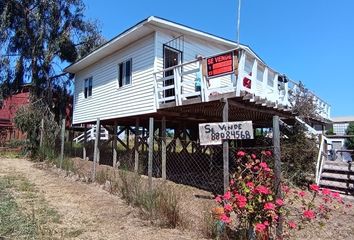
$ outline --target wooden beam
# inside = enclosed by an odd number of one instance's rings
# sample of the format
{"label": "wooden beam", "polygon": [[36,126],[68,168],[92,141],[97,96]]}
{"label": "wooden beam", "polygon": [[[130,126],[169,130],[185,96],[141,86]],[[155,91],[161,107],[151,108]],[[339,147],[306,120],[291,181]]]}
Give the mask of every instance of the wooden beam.
{"label": "wooden beam", "polygon": [[[223,140],[223,164],[224,186],[224,192],[228,191],[229,185],[229,144],[228,140]],[[223,122],[228,122],[229,112],[229,106],[228,99],[223,99],[224,103],[223,112],[222,117],[223,115]]]}
{"label": "wooden beam", "polygon": [[161,126],[162,136],[161,134],[162,140],[161,154],[162,162],[162,179],[165,180],[166,180],[166,119],[164,115],[162,118]]}
{"label": "wooden beam", "polygon": [[[275,191],[277,198],[282,198],[281,187],[281,161],[280,142],[280,138],[279,121],[279,117],[277,116],[273,116],[273,136],[274,156],[274,163],[275,177],[274,181],[275,187]],[[283,229],[283,225],[282,227],[283,222],[283,218],[281,213],[279,213],[278,217],[278,223],[276,229],[276,236],[280,238],[282,237]]]}
{"label": "wooden beam", "polygon": [[116,168],[117,164],[117,151],[118,153],[117,148],[117,128],[118,128],[117,124],[117,120],[115,120],[114,123],[113,129],[113,133],[112,150],[113,151],[112,162],[113,168]]}
{"label": "wooden beam", "polygon": [[94,149],[93,166],[93,171],[92,180],[95,181],[96,175],[96,165],[98,154],[99,149],[98,151],[99,138],[98,135],[99,137],[98,130],[100,129],[98,129],[100,125],[100,120],[101,119],[97,118],[96,125],[96,135],[94,145]]}
{"label": "wooden beam", "polygon": [[153,155],[154,137],[153,138],[154,132],[154,119],[155,118],[151,117],[149,119],[149,140],[148,145],[149,143],[148,163],[148,181],[149,189],[151,192],[152,188],[152,167]]}
{"label": "wooden beam", "polygon": [[135,162],[134,165],[134,172],[138,173],[139,165],[139,141],[138,143],[139,137],[139,118],[136,118],[135,126],[135,130],[134,147],[135,156],[134,157]]}

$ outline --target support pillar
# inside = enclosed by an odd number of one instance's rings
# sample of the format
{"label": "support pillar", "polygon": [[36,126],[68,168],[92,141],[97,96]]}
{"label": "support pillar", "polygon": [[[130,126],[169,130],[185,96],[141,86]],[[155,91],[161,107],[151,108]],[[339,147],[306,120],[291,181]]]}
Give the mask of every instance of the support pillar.
{"label": "support pillar", "polygon": [[87,156],[86,158],[87,154],[86,150],[87,136],[87,126],[88,125],[84,124],[84,136],[83,151],[83,160],[86,160]]}
{"label": "support pillar", "polygon": [[113,129],[113,136],[112,147],[113,155],[112,159],[113,165],[112,163],[113,168],[115,168],[117,164],[117,122],[115,119]]}
{"label": "support pillar", "polygon": [[162,139],[161,144],[162,144],[161,148],[161,152],[162,168],[162,179],[165,180],[166,180],[166,120],[165,116],[162,117],[161,128],[161,135]]}
{"label": "support pillar", "polygon": [[[281,160],[280,139],[279,120],[279,116],[273,116],[273,136],[274,156],[274,165],[275,177],[274,182],[276,197],[278,198],[282,198],[281,187]],[[278,222],[276,229],[276,234],[277,238],[281,239],[282,238],[283,228],[283,217],[281,213],[279,213],[279,217]]]}
{"label": "support pillar", "polygon": [[140,133],[139,130],[139,118],[136,118],[135,131],[134,148],[135,154],[134,161],[135,159],[134,168],[134,172],[138,173],[139,167],[139,143],[138,141]]}
{"label": "support pillar", "polygon": [[99,152],[99,147],[98,149],[100,133],[99,131],[100,129],[100,120],[98,117],[97,120],[95,128],[95,137],[94,148],[93,165],[93,173],[92,180],[95,181],[96,173],[96,163],[98,162]]}
{"label": "support pillar", "polygon": [[[228,140],[223,140],[223,171],[224,179],[223,183],[224,187],[224,192],[226,192],[228,190],[229,186],[229,144]],[[223,122],[227,122],[228,120],[229,110],[228,99],[224,99],[223,116]]]}
{"label": "support pillar", "polygon": [[149,149],[148,158],[148,176],[149,190],[152,190],[152,166],[153,156],[154,138],[154,119],[155,118],[151,117],[149,119],[149,138],[148,145]]}

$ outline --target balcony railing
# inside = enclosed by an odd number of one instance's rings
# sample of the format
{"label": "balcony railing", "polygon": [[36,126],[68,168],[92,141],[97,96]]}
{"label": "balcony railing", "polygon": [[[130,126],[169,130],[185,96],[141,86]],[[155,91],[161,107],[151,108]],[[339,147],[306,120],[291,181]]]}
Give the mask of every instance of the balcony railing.
{"label": "balcony railing", "polygon": [[[300,90],[301,88],[299,84],[286,78],[284,75],[280,74],[262,63],[260,60],[247,51],[242,50],[238,65],[237,76],[234,73],[215,78],[209,79],[203,74],[203,66],[205,58],[185,63],[161,70],[153,73],[154,78],[155,100],[157,109],[164,107],[164,104],[172,102],[174,106],[182,106],[186,100],[193,99],[197,99],[201,102],[207,102],[215,98],[214,95],[221,95],[227,93],[234,93],[235,98],[247,95],[249,100],[261,102],[265,106],[271,106],[275,108],[287,108],[291,109],[292,101],[290,94]],[[330,105],[308,90],[308,94],[312,94],[312,98],[319,110],[319,115],[324,118],[330,119]],[[170,76],[166,76],[166,73],[170,73]]]}

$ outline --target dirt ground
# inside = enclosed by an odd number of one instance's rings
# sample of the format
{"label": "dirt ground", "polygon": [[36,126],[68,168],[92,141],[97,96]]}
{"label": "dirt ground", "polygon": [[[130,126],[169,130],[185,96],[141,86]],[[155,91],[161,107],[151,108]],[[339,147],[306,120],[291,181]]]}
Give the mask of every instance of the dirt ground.
{"label": "dirt ground", "polygon": [[[119,196],[113,195],[104,190],[98,184],[89,184],[79,181],[72,177],[65,177],[65,174],[55,169],[40,169],[38,165],[25,159],[11,158],[0,158],[0,176],[9,175],[20,175],[28,179],[35,186],[51,207],[59,213],[62,222],[57,227],[81,233],[77,236],[64,238],[68,239],[145,239],[183,240],[192,239],[202,239],[198,226],[201,222],[201,212],[206,210],[200,207],[213,200],[202,199],[198,199],[194,196],[199,195],[207,196],[206,192],[193,188],[172,183],[174,188],[178,188],[183,195],[182,202],[182,212],[196,221],[194,222],[189,222],[187,227],[183,231],[179,229],[172,229],[160,228],[154,225],[149,220],[143,220],[141,213],[138,209],[128,206]],[[354,207],[339,210],[334,212],[332,218],[322,224],[312,224],[307,226],[303,229],[291,233],[291,239],[311,239],[328,240],[339,239],[354,240]],[[90,162],[74,159],[76,167],[81,171],[87,173],[90,168]],[[107,166],[100,166],[97,168],[103,170],[112,168]],[[352,199],[344,200],[354,205]]]}
{"label": "dirt ground", "polygon": [[92,184],[87,184],[60,176],[59,174],[52,171],[38,169],[33,163],[23,159],[0,158],[0,175],[20,174],[31,182],[45,198],[49,205],[57,211],[61,217],[60,228],[67,228],[76,229],[82,233],[73,239],[155,239],[173,240],[178,239],[184,240],[191,239],[203,239],[195,233],[183,231],[176,229],[165,229],[153,226],[150,222],[142,219],[138,210],[128,206],[122,199],[103,190],[99,186]]}

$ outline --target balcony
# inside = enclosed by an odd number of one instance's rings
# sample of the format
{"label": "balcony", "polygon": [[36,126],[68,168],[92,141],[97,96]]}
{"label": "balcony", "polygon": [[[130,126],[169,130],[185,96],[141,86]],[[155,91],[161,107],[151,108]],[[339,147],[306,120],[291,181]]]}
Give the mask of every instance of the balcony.
{"label": "balcony", "polygon": [[[193,61],[181,64],[158,71],[153,73],[156,109],[173,107],[212,101],[223,98],[239,98],[253,102],[266,107],[283,110],[291,110],[294,101],[292,96],[296,94],[300,96],[305,93],[300,84],[293,81],[263,64],[260,59],[245,50],[240,50],[239,59],[234,60],[234,71],[216,78],[207,78],[206,69],[206,58],[200,58]],[[330,119],[330,105],[310,91],[306,90],[306,94],[310,95],[318,110],[318,115],[325,119]]]}

